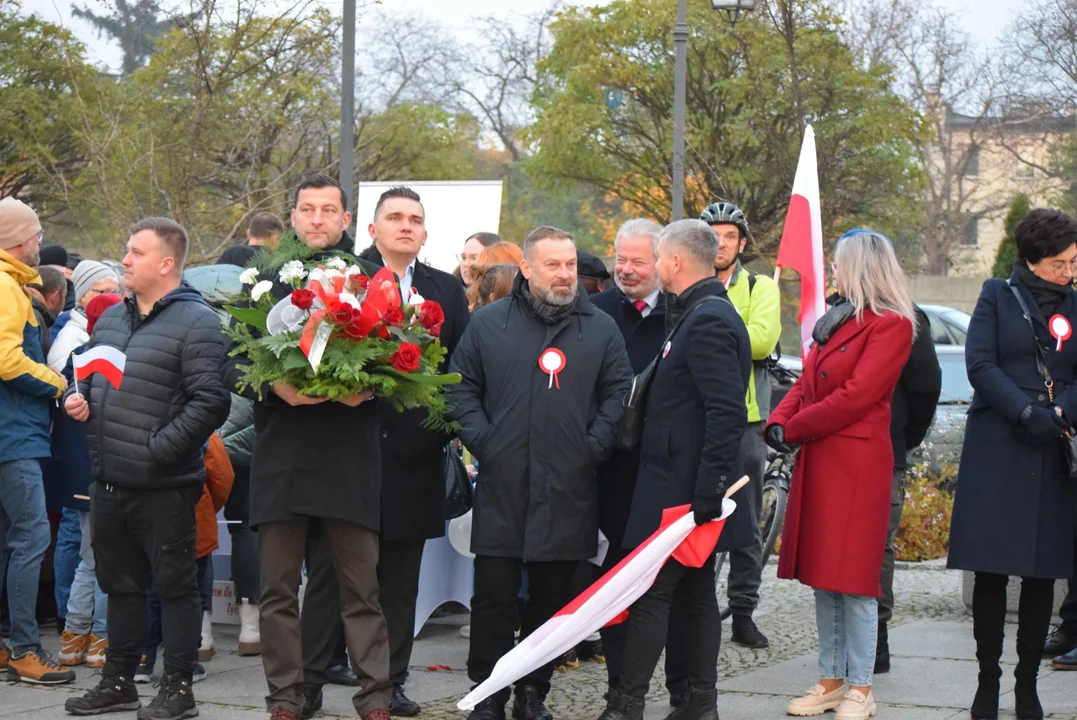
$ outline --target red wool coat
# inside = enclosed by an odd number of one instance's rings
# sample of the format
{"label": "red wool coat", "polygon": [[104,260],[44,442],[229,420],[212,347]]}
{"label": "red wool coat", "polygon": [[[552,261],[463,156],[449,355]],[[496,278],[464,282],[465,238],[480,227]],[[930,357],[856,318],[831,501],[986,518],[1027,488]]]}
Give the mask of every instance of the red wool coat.
{"label": "red wool coat", "polygon": [[824,346],[812,345],[802,376],[769,418],[768,425],[783,425],[787,441],[802,444],[795,465],[783,530],[778,577],[797,580],[813,588],[852,595],[877,597],[881,594],[880,577],[887,533],[894,463],[890,434],[890,398],[911,350],[912,324],[906,319],[891,313],[878,315],[866,310],[862,321],[848,320]]}

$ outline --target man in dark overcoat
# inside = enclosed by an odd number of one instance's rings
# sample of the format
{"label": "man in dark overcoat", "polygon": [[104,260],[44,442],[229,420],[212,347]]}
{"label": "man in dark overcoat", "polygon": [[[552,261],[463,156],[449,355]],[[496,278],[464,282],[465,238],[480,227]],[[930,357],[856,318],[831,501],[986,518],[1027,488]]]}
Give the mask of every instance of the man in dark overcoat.
{"label": "man in dark overcoat", "polygon": [[[260,397],[248,390],[246,394],[255,399],[256,438],[252,463],[250,524],[257,527],[261,577],[260,623],[263,661],[269,692],[265,702],[275,718],[293,720],[300,711],[303,673],[298,594],[308,535],[315,529],[327,542],[341,592],[341,614],[348,647],[361,684],[352,701],[362,720],[387,720],[391,695],[388,636],[378,597],[377,565],[379,553],[381,463],[378,409],[368,392],[334,401],[300,395],[293,386],[281,383],[261,389]],[[333,179],[320,174],[301,181],[290,220],[299,240],[312,248],[351,255],[355,244],[346,231],[351,219],[344,189]],[[231,358],[226,377],[234,388],[242,375],[243,357]],[[284,298],[292,290],[274,277],[273,296]],[[364,270],[372,274],[380,268],[365,263]]]}
{"label": "man in dark overcoat", "polygon": [[[747,410],[744,400],[751,372],[751,348],[746,326],[712,270],[719,240],[712,229],[700,220],[681,220],[664,228],[659,244],[658,272],[667,295],[667,326],[672,332],[679,320],[684,320],[664,345],[644,401],[644,421],[640,446],[640,467],[624,541],[625,548],[635,548],[659,528],[663,509],[690,503],[697,525],[720,517],[725,491],[741,477],[740,444],[747,427]],[[670,558],[659,573],[652,587],[629,609],[620,683],[610,691],[602,720],[641,720],[649,683],[666,641],[670,605],[676,593],[691,630],[691,641],[685,649],[691,692],[676,716],[685,720],[716,720],[717,656],[720,644],[721,626],[715,592],[715,564],[712,560],[692,569]],[[750,513],[734,512],[726,524],[718,549],[744,548],[754,540]]]}
{"label": "man in dark overcoat", "polygon": [[[630,385],[631,369],[620,331],[611,317],[595,309],[578,281],[576,248],[571,236],[557,228],[540,227],[523,242],[524,260],[510,296],[476,311],[451,362],[451,369],[462,374],[462,384],[450,387],[450,399],[463,443],[479,461],[479,477],[475,495],[471,549],[476,556],[468,671],[471,681],[486,681],[497,661],[514,646],[518,597],[524,568],[528,574],[528,596],[523,613],[522,634],[527,636],[571,600],[571,580],[579,562],[597,554],[598,494],[595,471],[614,448],[623,399]],[[544,703],[554,668],[549,664],[517,681],[513,713],[516,720],[551,720]],[[508,688],[481,702],[469,716],[470,720],[502,720],[505,716]]]}
{"label": "man in dark overcoat", "polygon": [[[387,622],[390,648],[390,678],[394,687],[390,708],[393,716],[414,716],[422,713],[419,705],[404,695],[413,642],[420,567],[426,539],[444,536],[444,452],[452,435],[422,427],[428,412],[421,408],[400,412],[385,402],[378,406],[381,431],[382,476],[380,550],[378,573],[381,606]],[[470,318],[463,286],[451,275],[417,261],[426,239],[425,212],[418,195],[407,187],[388,189],[380,198],[368,229],[373,242],[358,258],[377,266],[389,267],[399,280],[404,301],[437,301],[446,317],[440,331],[440,341],[451,356]],[[340,634],[339,589],[331,569],[327,543],[316,537],[311,544],[308,587],[302,622],[305,677],[304,693],[308,711],[320,706],[319,689],[328,681],[327,672]]]}

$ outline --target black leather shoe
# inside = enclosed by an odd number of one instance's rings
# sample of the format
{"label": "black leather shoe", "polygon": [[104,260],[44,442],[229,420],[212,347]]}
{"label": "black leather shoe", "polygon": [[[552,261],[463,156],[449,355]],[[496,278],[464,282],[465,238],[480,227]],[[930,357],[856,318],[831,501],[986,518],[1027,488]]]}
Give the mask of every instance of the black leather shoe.
{"label": "black leather shoe", "polygon": [[1067,653],[1054,658],[1051,664],[1053,668],[1061,670],[1077,670],[1077,648]]}
{"label": "black leather shoe", "polygon": [[622,695],[616,691],[611,690],[607,702],[607,707],[597,720],[642,720],[644,712],[645,700]]}
{"label": "black leather shoe", "polygon": [[1070,634],[1064,625],[1062,625],[1052,631],[1046,641],[1043,654],[1045,658],[1053,658],[1067,654],[1077,648],[1077,638]]}
{"label": "black leather shoe", "polygon": [[356,675],[348,665],[336,665],[327,669],[326,673],[327,679],[330,684],[345,686],[359,686],[359,681]]}
{"label": "black leather shoe", "polygon": [[544,707],[544,696],[537,688],[527,685],[515,687],[514,701],[512,713],[514,720],[553,720],[553,715]]}
{"label": "black leather shoe", "polygon": [[888,633],[886,623],[879,622],[878,628],[876,656],[874,668],[874,674],[884,674],[889,672],[891,666],[888,642]]}
{"label": "black leather shoe", "polygon": [[418,716],[422,711],[420,705],[411,700],[404,694],[402,686],[394,685],[392,696],[389,708],[390,715],[394,716],[409,717]]}
{"label": "black leather shoe", "polygon": [[506,720],[505,705],[505,700],[496,696],[485,699],[476,705],[476,706],[467,717],[467,720]]}
{"label": "black leather shoe", "polygon": [[300,691],[301,699],[301,708],[298,716],[299,720],[309,720],[323,707],[323,695],[321,686],[313,684],[303,684]]}
{"label": "black leather shoe", "polygon": [[764,649],[769,647],[769,641],[759,630],[750,615],[740,615],[734,614],[732,621],[732,630],[731,639],[733,643],[754,649]]}
{"label": "black leather shoe", "polygon": [[716,704],[717,694],[716,690],[703,691],[692,689],[685,703],[667,716],[665,720],[719,720]]}

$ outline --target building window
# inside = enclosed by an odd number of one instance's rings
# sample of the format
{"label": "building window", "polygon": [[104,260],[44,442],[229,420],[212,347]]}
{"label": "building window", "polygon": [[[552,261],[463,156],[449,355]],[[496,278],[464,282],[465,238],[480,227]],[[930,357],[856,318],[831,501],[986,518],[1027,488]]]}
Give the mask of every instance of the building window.
{"label": "building window", "polygon": [[1018,158],[1016,162],[1014,177],[1021,180],[1030,180],[1035,178],[1035,168],[1027,163]]}
{"label": "building window", "polygon": [[970,145],[967,151],[964,177],[974,178],[979,176],[980,170],[980,146],[976,145]]}
{"label": "building window", "polygon": [[974,247],[978,246],[979,234],[979,216],[972,213],[967,213],[964,225],[962,231],[962,246],[967,247]]}

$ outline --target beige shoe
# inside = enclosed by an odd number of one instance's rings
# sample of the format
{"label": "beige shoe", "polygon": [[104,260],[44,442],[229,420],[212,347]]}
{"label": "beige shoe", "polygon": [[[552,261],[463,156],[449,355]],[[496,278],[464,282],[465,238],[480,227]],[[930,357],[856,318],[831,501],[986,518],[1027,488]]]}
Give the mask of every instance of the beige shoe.
{"label": "beige shoe", "polygon": [[871,690],[866,696],[858,690],[850,689],[837,709],[835,720],[867,720],[877,714],[877,707]]}
{"label": "beige shoe", "polygon": [[64,666],[76,666],[86,662],[87,655],[91,640],[91,634],[81,635],[76,635],[64,629],[62,636],[61,647],[59,658],[60,664]]}
{"label": "beige shoe", "polygon": [[796,716],[816,716],[837,708],[841,705],[846,692],[844,685],[828,693],[821,684],[817,684],[808,690],[805,696],[791,700],[787,706],[786,714]]}
{"label": "beige shoe", "polygon": [[90,638],[90,644],[86,659],[86,663],[89,668],[95,669],[99,669],[103,667],[106,660],[106,653],[108,646],[108,641],[107,637],[99,637],[91,633]]}

